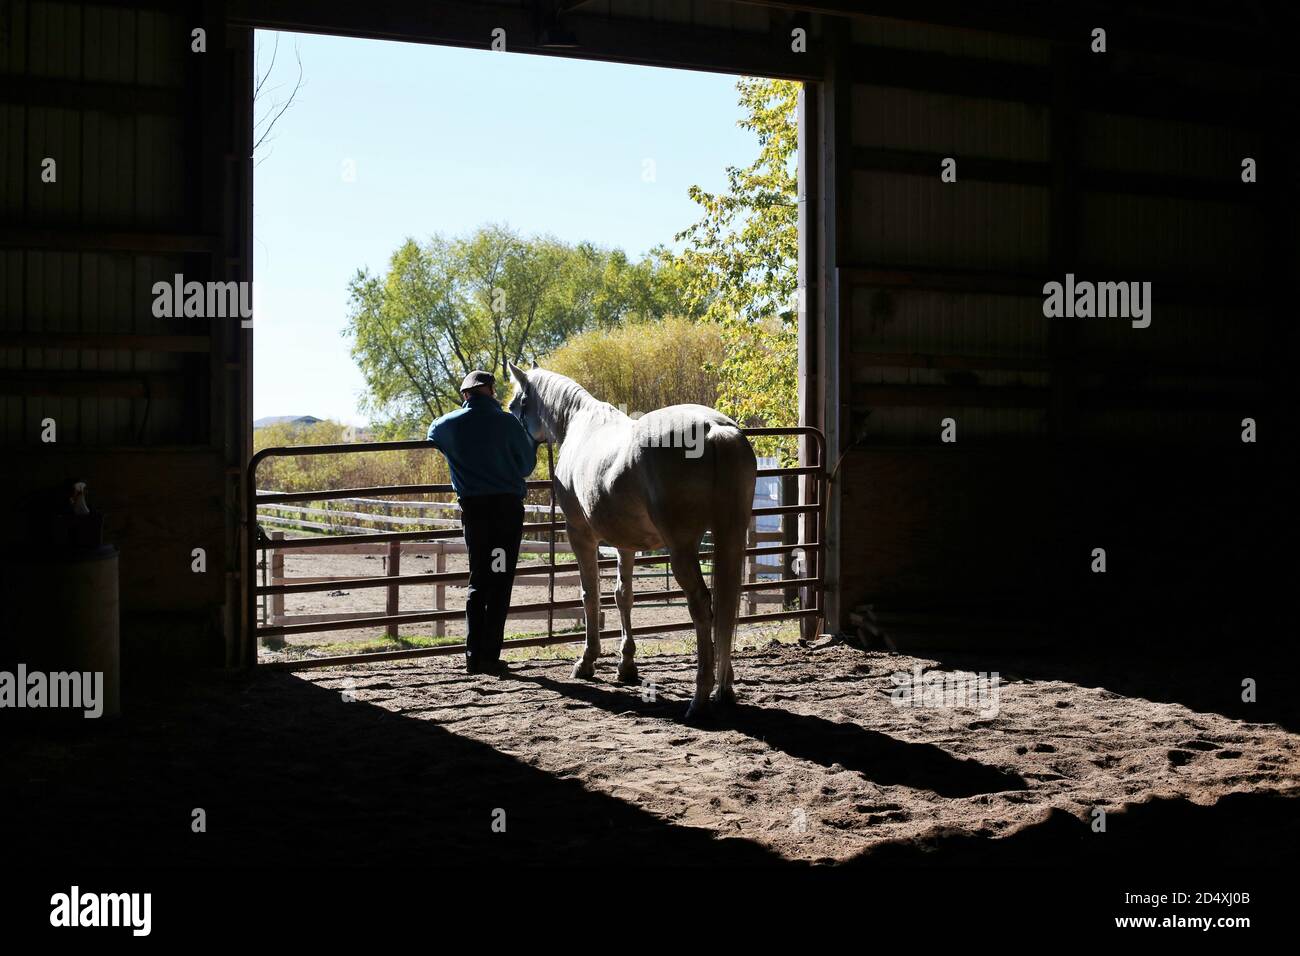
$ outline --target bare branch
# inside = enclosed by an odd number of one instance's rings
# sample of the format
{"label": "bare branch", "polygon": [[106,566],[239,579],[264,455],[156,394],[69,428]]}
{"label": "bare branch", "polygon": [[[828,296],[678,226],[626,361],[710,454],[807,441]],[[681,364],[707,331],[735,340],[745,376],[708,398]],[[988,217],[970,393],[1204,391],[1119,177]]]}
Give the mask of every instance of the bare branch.
{"label": "bare branch", "polygon": [[[293,103],[303,84],[303,67],[299,47],[295,43],[295,58],[297,63],[298,73],[293,89],[282,103],[273,102],[261,119],[255,123],[255,130],[264,126],[253,147],[253,154],[267,141],[278,121]],[[263,91],[265,84],[269,78],[274,67],[278,46],[279,34],[277,33],[270,66],[256,81],[254,93],[254,102]]]}

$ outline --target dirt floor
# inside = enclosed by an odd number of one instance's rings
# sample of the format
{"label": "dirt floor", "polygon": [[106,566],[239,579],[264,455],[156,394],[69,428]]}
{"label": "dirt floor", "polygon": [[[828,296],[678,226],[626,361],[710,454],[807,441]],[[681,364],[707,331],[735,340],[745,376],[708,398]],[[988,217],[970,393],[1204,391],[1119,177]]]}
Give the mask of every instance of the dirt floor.
{"label": "dirt floor", "polygon": [[[1181,704],[1175,679],[1153,699],[1022,672],[1003,673],[996,711],[898,706],[893,675],[935,662],[903,655],[769,642],[735,661],[739,706],[704,726],[686,726],[681,717],[693,683],[693,658],[683,654],[646,655],[639,667],[654,689],[615,685],[612,658],[603,658],[596,682],[572,680],[570,656],[516,661],[504,678],[465,675],[455,657],[195,682],[158,697],[128,684],[123,719],[88,729],[12,737],[0,762],[2,818],[23,823],[6,839],[9,851],[65,852],[86,863],[461,864],[471,862],[646,864],[1077,862],[1192,854],[1200,861],[1284,862],[1300,847],[1300,737],[1275,724],[1254,723]],[[206,810],[207,833],[191,833],[192,809]],[[1104,833],[1096,830],[1097,809],[1106,811]]]}

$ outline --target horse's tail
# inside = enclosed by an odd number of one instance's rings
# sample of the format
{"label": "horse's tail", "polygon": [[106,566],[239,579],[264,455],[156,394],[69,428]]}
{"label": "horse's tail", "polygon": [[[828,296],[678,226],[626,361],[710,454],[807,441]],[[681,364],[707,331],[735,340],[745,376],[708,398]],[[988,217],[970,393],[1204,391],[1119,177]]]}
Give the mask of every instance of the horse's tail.
{"label": "horse's tail", "polygon": [[757,462],[748,440],[738,429],[721,429],[714,433],[720,440],[716,449],[713,489],[713,530],[714,536],[713,585],[714,643],[719,684],[723,687],[729,686],[731,676],[730,661],[732,644],[738,616],[748,530],[753,504]]}

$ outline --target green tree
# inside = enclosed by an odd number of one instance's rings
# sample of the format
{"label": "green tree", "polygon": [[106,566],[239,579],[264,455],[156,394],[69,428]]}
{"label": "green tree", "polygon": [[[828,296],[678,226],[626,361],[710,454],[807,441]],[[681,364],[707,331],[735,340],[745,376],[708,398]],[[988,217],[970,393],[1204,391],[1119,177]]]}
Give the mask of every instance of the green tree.
{"label": "green tree", "polygon": [[702,209],[702,218],[675,237],[686,245],[676,258],[689,312],[720,324],[726,353],[719,366],[719,409],[744,425],[784,426],[798,423],[797,380],[797,267],[798,259],[797,104],[798,82],[746,77],[736,83],[743,114],[737,125],[756,133],[760,153],[749,166],[727,168],[728,188],[713,194],[695,185],[689,195]]}
{"label": "green tree", "polygon": [[350,284],[350,315],[345,334],[352,338],[352,354],[367,382],[361,406],[375,419],[380,437],[391,438],[420,434],[428,421],[460,404],[457,388],[463,376],[476,367],[492,371],[504,382],[506,361],[518,362],[557,349],[573,335],[590,328],[608,328],[631,318],[658,318],[676,309],[681,301],[680,273],[651,258],[632,264],[622,252],[584,243],[572,246],[547,236],[524,238],[503,225],[488,225],[458,239],[436,235],[422,245],[409,238],[392,254],[387,273],[379,277],[359,269]]}

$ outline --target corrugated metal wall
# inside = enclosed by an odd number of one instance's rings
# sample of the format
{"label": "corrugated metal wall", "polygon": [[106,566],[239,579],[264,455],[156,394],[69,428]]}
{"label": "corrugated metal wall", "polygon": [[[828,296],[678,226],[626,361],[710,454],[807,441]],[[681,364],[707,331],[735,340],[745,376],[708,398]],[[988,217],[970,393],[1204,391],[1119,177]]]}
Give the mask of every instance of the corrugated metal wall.
{"label": "corrugated metal wall", "polygon": [[[101,337],[157,335],[172,331],[151,312],[153,280],[183,270],[182,256],[149,256],[130,251],[63,251],[58,232],[109,229],[120,232],[182,229],[186,209],[182,193],[184,124],[179,108],[184,84],[180,18],[160,11],[122,10],[72,4],[14,2],[7,5],[9,42],[0,70],[22,80],[7,86],[14,96],[0,111],[0,139],[7,144],[0,173],[6,183],[1,213],[6,222],[41,228],[43,235],[27,237],[50,248],[4,249],[0,364],[10,382],[23,382],[23,394],[5,394],[1,439],[6,444],[39,444],[42,418],[55,418],[60,442],[84,446],[191,442],[207,430],[186,413],[185,381],[196,367],[206,374],[206,357],[146,346],[137,338],[115,340]],[[40,170],[46,157],[56,161],[57,182],[43,183]],[[79,108],[78,99],[92,89],[102,94],[97,109]],[[129,93],[134,86],[144,94],[136,101]],[[146,103],[159,112],[140,112]]]}
{"label": "corrugated metal wall", "polygon": [[[121,548],[121,599],[128,641],[147,634],[161,642],[148,654],[221,662],[223,610],[235,592],[228,562],[235,529],[229,520],[238,454],[222,418],[239,399],[226,380],[226,364],[238,365],[238,335],[208,320],[155,318],[153,286],[178,274],[202,282],[226,274],[218,213],[222,197],[221,166],[203,158],[224,149],[228,132],[207,108],[225,76],[224,32],[202,3],[68,3],[8,0],[0,5],[0,384],[0,444],[5,448],[7,500],[16,513],[2,524],[10,552],[25,547],[21,513],[35,497],[77,479],[88,481],[90,503],[106,514],[106,537]],[[208,29],[209,53],[191,52],[191,29]],[[205,549],[209,571],[199,575],[191,570],[193,548]],[[55,182],[41,178],[47,157],[57,163]],[[56,441],[47,441],[46,420],[54,420]]]}
{"label": "corrugated metal wall", "polygon": [[[1276,486],[1279,436],[1277,350],[1295,349],[1268,303],[1277,286],[1279,257],[1295,256],[1294,236],[1278,226],[1288,153],[1279,150],[1276,104],[1295,102],[1271,81],[1264,64],[1214,64],[1212,47],[1177,57],[1124,49],[1125,32],[1114,30],[1106,53],[1092,53],[1088,31],[1069,38],[1021,37],[860,17],[845,55],[851,80],[851,217],[838,262],[847,319],[845,443],[859,441],[845,460],[839,526],[843,608],[862,602],[898,608],[1049,606],[1056,616],[1081,608],[1120,617],[1140,603],[1150,613],[1183,582],[1226,598],[1243,576],[1219,573],[1236,560],[1258,567],[1259,555],[1228,554],[1267,525],[1267,506],[1252,511],[1243,494]],[[1042,283],[1069,273],[1084,281],[1152,281],[1152,326],[1139,329],[1123,318],[1046,318]],[[1271,451],[1239,441],[1243,417],[1268,418],[1274,429]],[[1090,549],[1103,545],[1118,553],[1119,571],[1088,581]],[[1272,168],[1272,187],[1240,181],[1244,156]],[[941,182],[940,161],[956,158],[957,182]],[[941,442],[942,420],[956,421],[956,444]],[[1087,595],[1109,586],[1109,612]],[[1234,507],[1241,523],[1234,529],[1223,516]],[[1206,560],[1191,567],[1198,540]]]}

